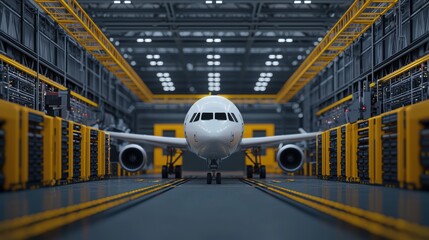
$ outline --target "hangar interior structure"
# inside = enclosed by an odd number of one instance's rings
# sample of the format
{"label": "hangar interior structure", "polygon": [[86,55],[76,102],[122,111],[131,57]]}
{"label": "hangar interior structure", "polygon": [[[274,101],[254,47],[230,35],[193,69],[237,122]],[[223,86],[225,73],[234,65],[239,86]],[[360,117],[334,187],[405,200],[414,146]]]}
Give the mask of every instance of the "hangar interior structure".
{"label": "hangar interior structure", "polygon": [[[0,239],[55,238],[61,239],[138,237],[169,238],[267,238],[348,238],[429,239],[429,193],[429,83],[428,79],[429,43],[429,2],[424,0],[80,0],[0,0],[0,210]],[[147,165],[135,172],[127,172],[121,164],[120,154],[129,143],[110,136],[112,132],[131,133],[183,138],[186,113],[195,101],[210,95],[223,96],[235,103],[245,120],[243,138],[317,132],[316,138],[292,143],[303,149],[303,168],[293,173],[282,172],[276,153],[283,147],[244,149],[222,162],[221,170],[225,177],[221,184],[206,185],[207,163],[191,152],[140,144],[147,153]],[[164,167],[173,175],[164,175]]]}

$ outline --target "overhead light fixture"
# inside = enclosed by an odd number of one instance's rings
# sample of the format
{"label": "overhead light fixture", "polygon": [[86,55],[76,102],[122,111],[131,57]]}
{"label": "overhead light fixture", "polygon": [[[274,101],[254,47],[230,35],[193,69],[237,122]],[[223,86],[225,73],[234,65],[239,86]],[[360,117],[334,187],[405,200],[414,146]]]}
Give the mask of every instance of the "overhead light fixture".
{"label": "overhead light fixture", "polygon": [[221,0],[216,0],[216,4],[222,4],[224,2]]}
{"label": "overhead light fixture", "polygon": [[205,3],[208,4],[212,4],[214,2],[210,0],[206,0]]}
{"label": "overhead light fixture", "polygon": [[278,41],[280,43],[284,43],[286,40],[283,38],[279,38]]}
{"label": "overhead light fixture", "polygon": [[321,37],[319,37],[318,40],[320,42],[324,39]]}
{"label": "overhead light fixture", "polygon": [[137,40],[136,41],[140,43],[144,42],[148,43],[152,42],[152,39],[148,38],[137,38]]}
{"label": "overhead light fixture", "polygon": [[214,40],[211,38],[207,38],[206,41],[208,43],[212,43]]}
{"label": "overhead light fixture", "polygon": [[266,61],[265,64],[267,66],[271,66],[272,65],[272,61]]}
{"label": "overhead light fixture", "polygon": [[283,59],[283,55],[276,55],[276,59]]}
{"label": "overhead light fixture", "polygon": [[215,38],[214,41],[216,43],[220,43],[221,41],[221,39],[219,38]]}
{"label": "overhead light fixture", "polygon": [[163,61],[157,61],[157,64],[155,65],[162,66],[163,66],[164,62],[163,64]]}
{"label": "overhead light fixture", "polygon": [[156,54],[154,55],[153,56],[154,59],[159,59],[160,57],[160,55]]}
{"label": "overhead light fixture", "polygon": [[273,75],[273,73],[269,72],[267,74],[266,72],[266,77],[272,77]]}
{"label": "overhead light fixture", "polygon": [[210,77],[208,79],[209,83],[210,82],[214,81],[214,78]]}
{"label": "overhead light fixture", "polygon": [[302,58],[302,55],[298,55],[297,58],[298,60],[302,60],[303,56]]}
{"label": "overhead light fixture", "polygon": [[292,63],[293,66],[296,66],[298,63],[298,61],[294,60]]}
{"label": "overhead light fixture", "polygon": [[276,56],[272,54],[270,56],[269,54],[269,59],[275,59]]}
{"label": "overhead light fixture", "polygon": [[219,66],[221,64],[220,61],[214,61],[214,65],[217,66]]}
{"label": "overhead light fixture", "polygon": [[171,75],[168,73],[164,73],[163,76],[165,77],[169,77]]}
{"label": "overhead light fixture", "polygon": [[136,61],[132,61],[130,62],[131,66],[135,66],[136,65]]}
{"label": "overhead light fixture", "polygon": [[260,73],[260,77],[265,77],[266,75],[266,73],[262,72],[264,73]]}
{"label": "overhead light fixture", "polygon": [[115,4],[120,4],[122,2],[118,0],[115,0],[114,3]]}
{"label": "overhead light fixture", "polygon": [[279,64],[279,62],[277,61],[273,61],[272,64],[274,66],[278,66]]}
{"label": "overhead light fixture", "polygon": [[219,77],[215,77],[213,80],[216,82],[219,82],[220,80],[220,78]]}
{"label": "overhead light fixture", "polygon": [[214,65],[213,61],[209,61],[206,63],[210,66]]}
{"label": "overhead light fixture", "polygon": [[115,46],[119,46],[120,45],[119,41],[115,41]]}
{"label": "overhead light fixture", "polygon": [[146,58],[149,59],[153,59],[153,55],[146,55]]}
{"label": "overhead light fixture", "polygon": [[214,77],[214,73],[208,73],[208,77]]}
{"label": "overhead light fixture", "polygon": [[286,42],[290,43],[294,41],[293,40],[292,38],[286,38]]}
{"label": "overhead light fixture", "polygon": [[124,3],[125,4],[131,4],[131,1],[129,0],[125,0]]}
{"label": "overhead light fixture", "polygon": [[115,38],[111,37],[108,39],[112,42],[115,40],[113,39]]}
{"label": "overhead light fixture", "polygon": [[301,4],[302,3],[301,0],[294,0],[294,4]]}
{"label": "overhead light fixture", "polygon": [[220,73],[214,73],[214,77],[220,77]]}
{"label": "overhead light fixture", "polygon": [[304,4],[311,4],[312,1],[310,0],[304,0]]}
{"label": "overhead light fixture", "polygon": [[166,81],[164,77],[160,77],[159,80],[159,81],[164,82]]}
{"label": "overhead light fixture", "polygon": [[150,61],[150,65],[152,66],[156,66],[157,65],[156,61]]}

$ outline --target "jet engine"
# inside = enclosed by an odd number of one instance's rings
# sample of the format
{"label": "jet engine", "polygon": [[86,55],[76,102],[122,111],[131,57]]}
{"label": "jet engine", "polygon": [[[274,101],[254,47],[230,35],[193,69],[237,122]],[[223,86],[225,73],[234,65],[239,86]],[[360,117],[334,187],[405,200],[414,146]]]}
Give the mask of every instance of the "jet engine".
{"label": "jet engine", "polygon": [[145,150],[140,146],[136,144],[132,144],[125,146],[121,151],[119,155],[119,161],[122,167],[126,170],[131,172],[135,172],[141,170],[145,165],[147,161],[147,155]]}
{"label": "jet engine", "polygon": [[278,164],[281,169],[286,172],[294,172],[300,169],[303,164],[304,160],[304,155],[302,149],[297,146],[292,144],[288,144],[283,146],[281,145],[277,153],[276,158]]}

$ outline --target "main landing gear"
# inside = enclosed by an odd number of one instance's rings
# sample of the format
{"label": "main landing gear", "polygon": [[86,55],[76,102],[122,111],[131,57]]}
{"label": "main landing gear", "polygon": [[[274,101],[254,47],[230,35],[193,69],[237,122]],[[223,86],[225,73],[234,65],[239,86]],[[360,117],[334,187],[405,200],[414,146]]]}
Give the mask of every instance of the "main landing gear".
{"label": "main landing gear", "polygon": [[251,152],[254,158],[253,158],[249,155],[247,151],[245,153],[246,157],[253,163],[253,167],[252,165],[247,165],[246,168],[246,174],[247,178],[253,178],[253,174],[259,174],[260,179],[265,179],[266,177],[266,166],[261,164],[261,154],[260,156],[261,148],[259,147],[255,148],[252,148]]}
{"label": "main landing gear", "polygon": [[168,178],[169,174],[174,174],[175,176],[175,178],[182,178],[182,166],[180,165],[175,165],[175,164],[183,154],[183,151],[180,151],[180,154],[173,160],[174,157],[176,153],[176,149],[171,147],[168,147],[167,149],[168,153],[166,165],[163,165],[162,168],[162,178],[164,179]]}
{"label": "main landing gear", "polygon": [[207,173],[207,184],[211,184],[213,180],[213,178],[215,178],[216,184],[221,184],[221,173],[215,171],[218,170],[219,166],[219,160],[217,160],[213,159],[215,160],[210,160],[210,162],[209,167],[212,172]]}

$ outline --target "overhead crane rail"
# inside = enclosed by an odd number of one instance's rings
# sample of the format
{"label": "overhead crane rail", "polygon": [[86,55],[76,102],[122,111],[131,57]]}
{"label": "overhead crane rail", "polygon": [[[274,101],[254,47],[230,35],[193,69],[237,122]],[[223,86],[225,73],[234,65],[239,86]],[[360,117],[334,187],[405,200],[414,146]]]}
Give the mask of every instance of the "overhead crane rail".
{"label": "overhead crane rail", "polygon": [[141,100],[144,101],[150,101],[153,97],[151,92],[138,75],[117,50],[92,20],[86,13],[76,0],[35,0],[35,2],[74,38],[78,42],[111,72]]}
{"label": "overhead crane rail", "polygon": [[276,100],[279,102],[287,102],[322,70],[342,52],[347,48],[376,21],[396,4],[398,0],[356,0],[327,34],[323,39],[314,49],[289,79],[288,79],[279,92]]}

